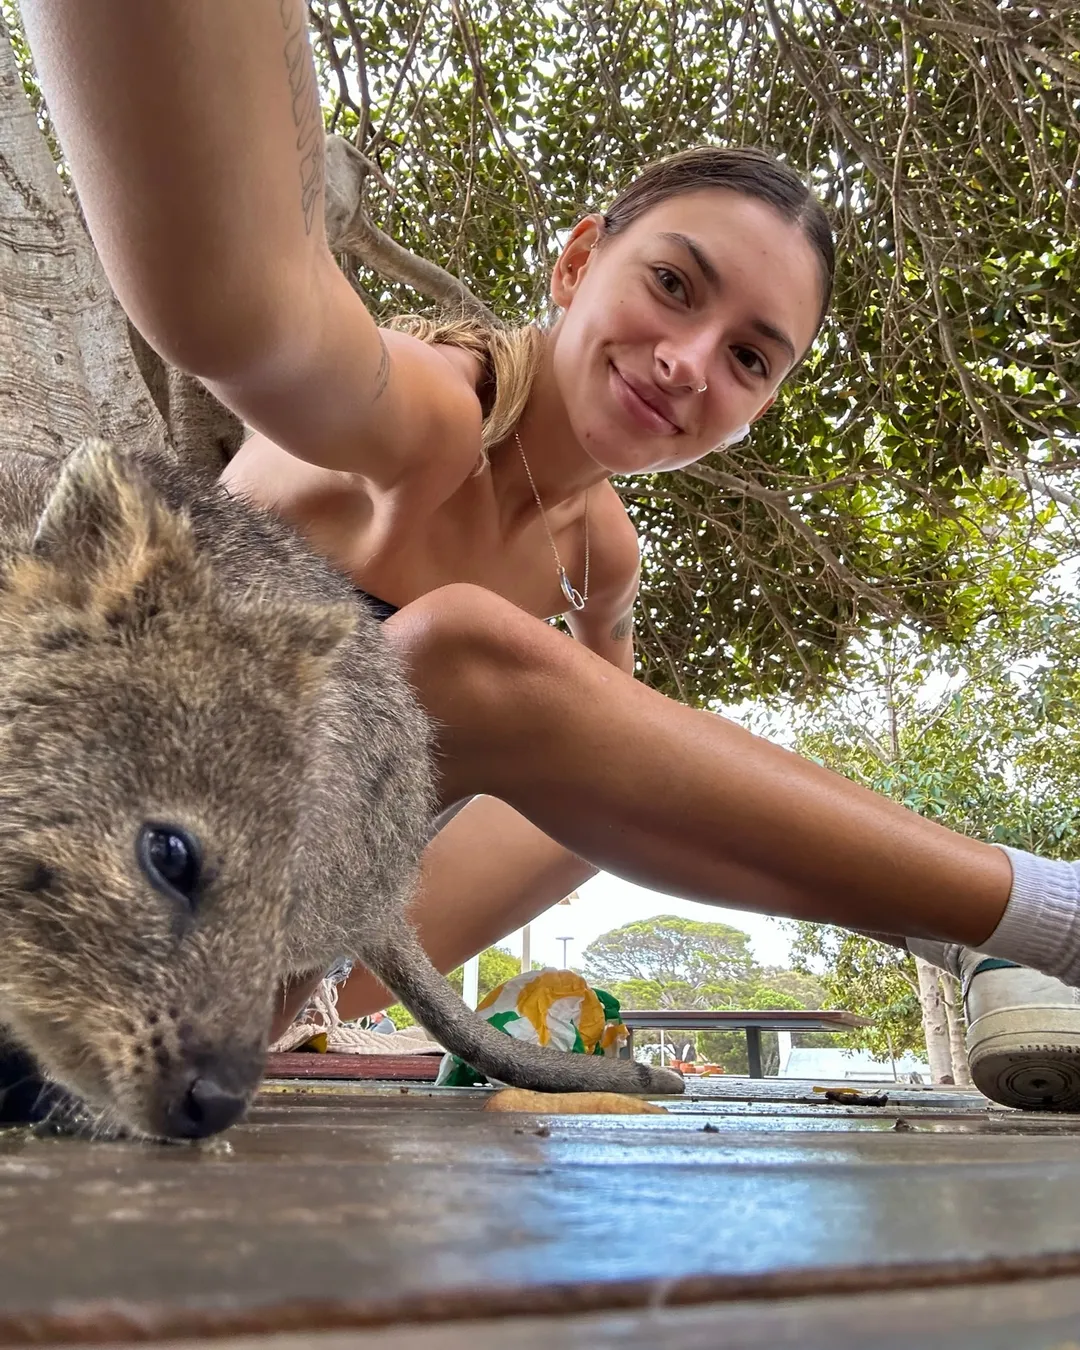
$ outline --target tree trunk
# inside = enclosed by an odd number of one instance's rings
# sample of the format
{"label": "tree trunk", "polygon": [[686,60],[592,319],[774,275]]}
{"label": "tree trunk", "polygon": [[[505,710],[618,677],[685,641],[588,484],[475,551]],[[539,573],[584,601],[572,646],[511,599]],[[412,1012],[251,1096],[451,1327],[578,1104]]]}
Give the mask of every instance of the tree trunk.
{"label": "tree trunk", "polygon": [[6,27],[0,19],[0,454],[26,453],[61,460],[87,435],[101,435],[123,448],[164,443],[166,427],[137,368],[128,342],[126,321],[73,204],[67,196],[22,84]]}
{"label": "tree trunk", "polygon": [[967,1053],[962,1002],[959,983],[951,973],[939,970],[938,976],[946,1012],[954,1083],[959,1086],[970,1087],[972,1083]]}
{"label": "tree trunk", "polygon": [[949,1036],[948,1017],[939,979],[940,972],[938,968],[916,957],[915,962],[918,975],[921,1008],[932,1083],[953,1083],[953,1062]]}

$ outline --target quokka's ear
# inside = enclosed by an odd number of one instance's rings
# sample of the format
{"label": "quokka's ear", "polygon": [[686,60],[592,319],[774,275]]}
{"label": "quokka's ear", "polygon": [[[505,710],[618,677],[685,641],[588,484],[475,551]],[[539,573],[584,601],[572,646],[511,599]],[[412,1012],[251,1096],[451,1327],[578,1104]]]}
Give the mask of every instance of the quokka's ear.
{"label": "quokka's ear", "polygon": [[330,657],[347,637],[356,630],[357,616],[353,606],[345,604],[309,605],[291,615],[289,620],[293,633],[294,649],[303,652],[311,658],[321,660]]}
{"label": "quokka's ear", "polygon": [[329,667],[339,647],[355,630],[357,619],[355,608],[348,604],[332,604],[265,602],[245,608],[245,620],[256,628],[264,665],[304,694],[312,694],[321,687]]}
{"label": "quokka's ear", "polygon": [[186,567],[194,561],[195,551],[189,520],[160,499],[134,461],[100,440],[87,440],[68,458],[38,521],[28,557],[15,564],[7,578],[10,589],[78,606],[95,608],[126,600],[155,573]]}

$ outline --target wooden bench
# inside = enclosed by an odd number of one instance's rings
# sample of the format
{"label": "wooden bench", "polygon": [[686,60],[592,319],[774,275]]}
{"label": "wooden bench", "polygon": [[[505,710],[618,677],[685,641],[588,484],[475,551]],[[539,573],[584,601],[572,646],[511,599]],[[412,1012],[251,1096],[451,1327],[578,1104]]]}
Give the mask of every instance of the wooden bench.
{"label": "wooden bench", "polygon": [[754,1078],[763,1078],[760,1034],[762,1030],[822,1032],[839,1032],[869,1025],[872,1019],[841,1010],[693,1010],[662,1009],[658,1010],[623,1010],[621,1017],[630,1034],[626,1052],[632,1058],[635,1030],[745,1030],[747,1040],[749,1075]]}

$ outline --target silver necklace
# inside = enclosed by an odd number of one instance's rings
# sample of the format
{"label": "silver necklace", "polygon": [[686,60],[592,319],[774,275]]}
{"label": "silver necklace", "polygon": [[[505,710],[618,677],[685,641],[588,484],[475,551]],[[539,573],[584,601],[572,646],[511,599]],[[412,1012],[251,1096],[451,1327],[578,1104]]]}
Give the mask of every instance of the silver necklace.
{"label": "silver necklace", "polygon": [[586,489],[584,516],[584,544],[585,550],[583,592],[578,592],[571,582],[563,565],[539,494],[534,481],[518,432],[515,430],[514,435],[537,506],[549,540],[556,564],[557,573],[562,592],[567,601],[575,611],[582,611],[587,604],[589,591],[589,569],[590,557],[588,511],[589,507],[589,493]]}

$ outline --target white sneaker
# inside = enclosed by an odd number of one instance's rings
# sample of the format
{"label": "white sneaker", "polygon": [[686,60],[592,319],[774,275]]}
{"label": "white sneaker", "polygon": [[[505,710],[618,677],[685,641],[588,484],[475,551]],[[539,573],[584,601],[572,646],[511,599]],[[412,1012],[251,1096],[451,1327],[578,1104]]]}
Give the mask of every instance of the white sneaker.
{"label": "white sneaker", "polygon": [[950,971],[959,979],[964,998],[969,1066],[974,1083],[989,1099],[1007,1106],[1030,1110],[1080,1111],[1080,992],[1053,978],[1002,959],[955,945],[908,940],[908,949]]}
{"label": "white sneaker", "polygon": [[963,949],[960,962],[965,1011],[968,1024],[967,1043],[970,1071],[976,1086],[989,1098],[1003,1104],[1030,1110],[1080,1111],[1080,993],[1059,980],[1007,961]]}

